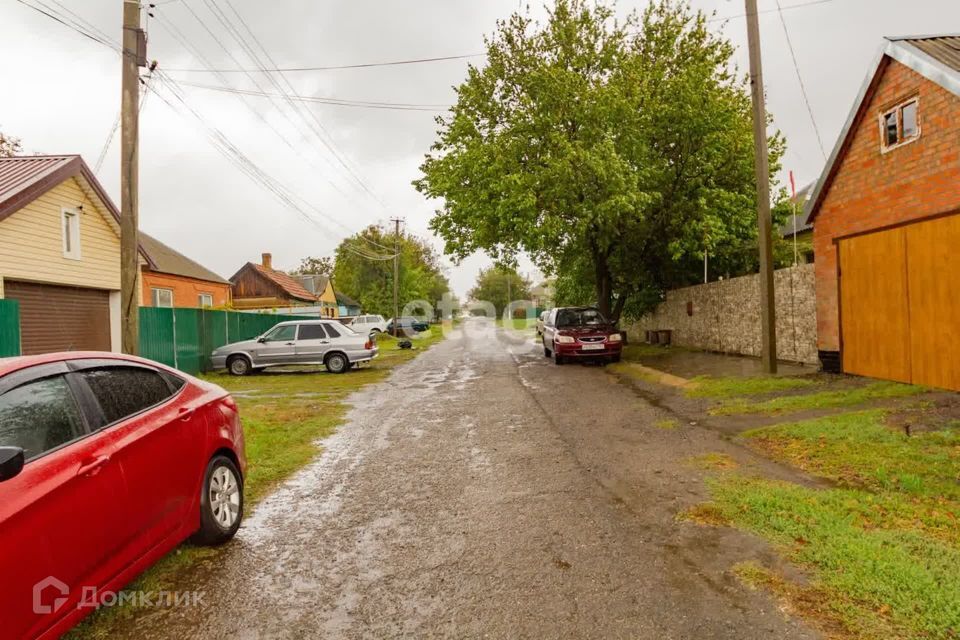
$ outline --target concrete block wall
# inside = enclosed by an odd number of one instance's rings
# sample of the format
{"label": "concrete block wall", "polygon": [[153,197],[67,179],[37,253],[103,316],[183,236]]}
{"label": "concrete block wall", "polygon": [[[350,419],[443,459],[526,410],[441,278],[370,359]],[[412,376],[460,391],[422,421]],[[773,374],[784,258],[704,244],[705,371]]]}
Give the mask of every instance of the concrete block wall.
{"label": "concrete block wall", "polygon": [[[670,291],[657,310],[626,327],[632,341],[642,340],[647,330],[672,329],[673,344],[724,353],[759,356],[761,349],[761,336],[759,302],[759,275],[751,275]],[[778,356],[781,360],[813,364],[818,363],[816,305],[813,263],[775,271],[775,281],[777,316]]]}

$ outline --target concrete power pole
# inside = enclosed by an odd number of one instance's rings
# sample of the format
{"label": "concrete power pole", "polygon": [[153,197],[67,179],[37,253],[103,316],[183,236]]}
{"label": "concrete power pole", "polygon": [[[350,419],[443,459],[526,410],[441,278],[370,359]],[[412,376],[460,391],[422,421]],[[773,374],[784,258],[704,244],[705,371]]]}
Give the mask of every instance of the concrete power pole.
{"label": "concrete power pole", "polygon": [[393,334],[396,338],[399,334],[399,268],[400,246],[400,226],[403,221],[401,218],[395,218],[391,220],[395,223],[395,247],[394,266],[393,289],[394,315]]}
{"label": "concrete power pole", "polygon": [[762,69],[760,36],[757,9],[757,0],[745,0],[746,7],[752,96],[756,178],[758,205],[758,230],[760,258],[760,297],[762,340],[762,361],[764,372],[771,374],[777,373],[776,323],[774,281],[771,239],[771,219],[769,185],[769,163]]}
{"label": "concrete power pole", "polygon": [[132,0],[123,0],[122,111],[121,168],[121,346],[123,353],[137,354],[139,346],[139,310],[138,281],[139,266],[138,213],[139,67],[146,66],[146,45],[144,32],[141,28],[141,8],[139,2]]}

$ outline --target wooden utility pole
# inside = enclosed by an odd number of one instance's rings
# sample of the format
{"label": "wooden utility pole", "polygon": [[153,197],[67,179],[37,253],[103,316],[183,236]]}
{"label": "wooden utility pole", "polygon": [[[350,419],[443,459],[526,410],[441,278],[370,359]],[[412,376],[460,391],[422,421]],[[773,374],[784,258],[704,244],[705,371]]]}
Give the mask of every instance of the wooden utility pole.
{"label": "wooden utility pole", "polygon": [[139,265],[138,214],[139,66],[146,66],[145,36],[141,28],[141,7],[137,0],[123,0],[122,75],[121,196],[121,346],[123,353],[137,354],[139,345],[139,308],[138,283]]}
{"label": "wooden utility pole", "polygon": [[769,185],[769,166],[764,89],[762,73],[761,48],[757,4],[757,0],[745,0],[750,64],[750,76],[752,93],[756,180],[758,204],[758,225],[760,272],[760,300],[762,339],[761,357],[764,371],[770,374],[777,373],[774,277],[771,241],[771,219]]}
{"label": "wooden utility pole", "polygon": [[403,220],[400,218],[395,218],[391,220],[395,223],[395,247],[394,266],[393,289],[394,315],[393,330],[393,334],[396,338],[399,334],[399,266],[400,250],[400,226]]}

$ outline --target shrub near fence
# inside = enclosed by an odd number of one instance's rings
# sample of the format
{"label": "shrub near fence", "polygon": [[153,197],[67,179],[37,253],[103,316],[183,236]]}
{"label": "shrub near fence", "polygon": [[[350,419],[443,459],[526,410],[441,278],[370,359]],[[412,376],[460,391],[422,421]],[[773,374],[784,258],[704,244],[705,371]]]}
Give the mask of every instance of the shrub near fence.
{"label": "shrub near fence", "polygon": [[264,333],[278,323],[286,321],[317,319],[306,316],[231,312],[186,308],[169,308],[141,307],[140,312],[140,355],[191,374],[210,370],[210,354],[216,348],[234,342],[251,339]]}

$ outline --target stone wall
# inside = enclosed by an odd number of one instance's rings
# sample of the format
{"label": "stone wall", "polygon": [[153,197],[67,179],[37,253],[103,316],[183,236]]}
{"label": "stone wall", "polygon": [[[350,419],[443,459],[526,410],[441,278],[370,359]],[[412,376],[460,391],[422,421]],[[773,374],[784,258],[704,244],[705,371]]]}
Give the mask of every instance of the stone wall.
{"label": "stone wall", "polygon": [[[760,356],[761,336],[759,298],[759,275],[751,275],[670,291],[656,311],[627,327],[631,340],[643,340],[646,330],[672,329],[673,344],[726,353]],[[818,363],[816,307],[813,263],[776,271],[775,278],[777,317],[777,351],[780,360],[814,364]]]}

